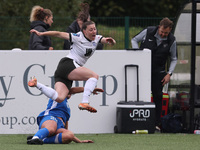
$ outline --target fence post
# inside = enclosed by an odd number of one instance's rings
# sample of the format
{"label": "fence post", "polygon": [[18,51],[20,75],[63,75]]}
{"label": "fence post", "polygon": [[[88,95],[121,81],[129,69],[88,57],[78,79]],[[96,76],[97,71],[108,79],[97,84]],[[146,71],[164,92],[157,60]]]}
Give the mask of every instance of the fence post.
{"label": "fence post", "polygon": [[129,47],[129,16],[126,16],[125,19],[125,49],[128,49]]}

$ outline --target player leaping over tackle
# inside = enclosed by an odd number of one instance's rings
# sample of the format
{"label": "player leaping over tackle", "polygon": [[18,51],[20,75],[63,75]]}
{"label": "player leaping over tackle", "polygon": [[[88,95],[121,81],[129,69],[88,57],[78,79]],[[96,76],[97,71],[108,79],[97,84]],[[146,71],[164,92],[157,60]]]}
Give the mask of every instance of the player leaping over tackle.
{"label": "player leaping over tackle", "polygon": [[89,98],[92,92],[96,86],[99,76],[94,72],[87,68],[83,67],[86,62],[92,55],[96,49],[98,43],[100,43],[112,45],[116,44],[115,40],[110,37],[104,37],[100,35],[96,35],[97,30],[94,21],[89,21],[84,23],[82,27],[82,31],[75,33],[70,33],[55,31],[39,32],[33,29],[29,32],[35,33],[39,36],[52,36],[61,38],[66,39],[73,43],[70,51],[68,55],[60,60],[54,75],[55,81],[55,90],[44,85],[40,83],[34,78],[29,81],[28,85],[32,87],[36,87],[44,93],[48,97],[58,102],[62,102],[67,96],[72,86],[73,81],[86,81],[84,88],[83,98],[81,102],[78,107],[82,110],[86,110],[90,112],[97,112],[97,110],[89,105]]}

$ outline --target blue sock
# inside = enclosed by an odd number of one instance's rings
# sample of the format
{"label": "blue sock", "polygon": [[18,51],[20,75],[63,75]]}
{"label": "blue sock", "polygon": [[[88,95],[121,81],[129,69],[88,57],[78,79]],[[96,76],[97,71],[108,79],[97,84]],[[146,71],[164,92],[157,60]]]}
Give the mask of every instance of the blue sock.
{"label": "blue sock", "polygon": [[45,144],[62,144],[62,133],[61,133],[57,134],[57,135],[45,138],[43,141]]}
{"label": "blue sock", "polygon": [[36,136],[40,138],[38,139],[43,139],[48,136],[49,136],[49,132],[47,128],[43,128],[39,130],[34,136],[35,137]]}

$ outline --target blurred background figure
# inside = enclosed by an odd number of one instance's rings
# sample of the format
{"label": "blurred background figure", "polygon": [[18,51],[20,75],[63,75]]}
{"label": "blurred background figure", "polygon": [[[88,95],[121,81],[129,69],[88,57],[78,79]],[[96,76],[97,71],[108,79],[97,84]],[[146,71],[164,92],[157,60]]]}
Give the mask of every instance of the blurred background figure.
{"label": "blurred background figure", "polygon": [[[30,16],[31,28],[36,30],[42,32],[48,31],[53,22],[53,15],[51,10],[42,8],[41,6],[34,6],[32,9]],[[47,36],[42,36],[40,37],[35,34],[36,33],[31,33],[29,41],[29,50],[53,50],[53,47],[51,45],[51,38]]]}
{"label": "blurred background figure", "polygon": [[[90,10],[89,5],[88,3],[81,3],[80,8],[81,6],[81,9],[77,16],[77,19],[72,22],[70,26],[67,27],[66,32],[69,33],[76,33],[80,31],[81,31],[82,28],[82,24],[87,21],[90,21],[90,17],[89,10]],[[72,44],[74,44],[69,42],[71,41],[67,40],[64,40],[64,45],[63,49],[66,50],[70,50],[71,43]],[[101,43],[100,42],[97,46],[96,50],[102,50],[103,48],[103,44]]]}

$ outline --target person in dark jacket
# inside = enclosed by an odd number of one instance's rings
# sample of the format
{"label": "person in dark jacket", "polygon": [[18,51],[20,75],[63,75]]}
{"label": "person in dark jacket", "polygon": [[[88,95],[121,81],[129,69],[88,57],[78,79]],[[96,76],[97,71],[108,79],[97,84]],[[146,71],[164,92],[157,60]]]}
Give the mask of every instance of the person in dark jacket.
{"label": "person in dark jacket", "polygon": [[[51,11],[52,10],[41,8],[43,7],[38,6],[34,6],[32,9],[30,17],[31,27],[31,29],[34,29],[38,31],[43,32],[48,31],[53,22],[53,15]],[[40,37],[35,34],[36,33],[31,33],[29,43],[29,50],[53,50],[53,47],[51,45],[51,38],[47,36],[42,36]]]}
{"label": "person in dark jacket", "polygon": [[[73,21],[69,27],[67,27],[66,32],[69,33],[79,33],[77,32],[81,31],[82,27],[82,24],[87,21],[90,21],[89,6],[87,3],[81,3],[81,11],[78,13],[77,18],[77,19]],[[64,45],[63,49],[66,50],[70,50],[71,48],[70,49],[72,42],[71,44],[69,40],[64,40]],[[103,49],[103,45],[102,43],[98,43],[96,50],[101,50]]]}
{"label": "person in dark jacket", "polygon": [[[160,26],[152,26],[148,27],[135,36],[131,41],[132,44],[132,48],[138,48],[138,43],[141,42],[140,48],[142,49],[146,48],[150,49],[152,54],[151,79],[151,87],[153,98],[153,100],[156,106],[156,126],[157,128],[161,126],[161,122],[162,102],[162,94],[163,86],[168,83],[177,63],[177,52],[176,41],[174,36],[171,32],[172,26],[173,26],[173,22],[168,18],[163,18],[160,22]],[[168,71],[166,68],[166,63],[168,59],[168,57],[170,58],[170,62]]]}

